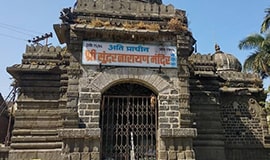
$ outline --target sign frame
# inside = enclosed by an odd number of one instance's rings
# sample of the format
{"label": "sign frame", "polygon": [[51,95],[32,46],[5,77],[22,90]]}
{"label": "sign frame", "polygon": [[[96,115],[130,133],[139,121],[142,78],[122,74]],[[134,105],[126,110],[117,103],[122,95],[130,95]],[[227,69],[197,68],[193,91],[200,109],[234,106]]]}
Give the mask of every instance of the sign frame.
{"label": "sign frame", "polygon": [[175,46],[161,45],[147,45],[137,44],[121,43],[109,42],[87,41],[83,41],[82,52],[82,64],[87,65],[94,65],[117,66],[140,67],[156,67],[173,68],[177,68],[177,50]]}

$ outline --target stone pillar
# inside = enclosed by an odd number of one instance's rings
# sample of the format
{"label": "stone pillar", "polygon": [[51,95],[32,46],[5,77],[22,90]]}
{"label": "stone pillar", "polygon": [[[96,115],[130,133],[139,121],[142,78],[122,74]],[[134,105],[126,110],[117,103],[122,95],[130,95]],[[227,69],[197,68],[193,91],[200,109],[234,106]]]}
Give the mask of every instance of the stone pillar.
{"label": "stone pillar", "polygon": [[177,129],[160,129],[158,134],[160,137],[158,147],[158,159],[163,160],[168,160],[166,159],[173,160],[177,159],[186,160],[195,160],[195,154],[193,148],[192,139],[197,136],[197,132],[196,129],[188,128],[181,128]]}
{"label": "stone pillar", "polygon": [[65,156],[63,157],[69,157],[71,158],[67,160],[99,160],[100,158],[100,129],[92,129],[86,128],[88,129],[60,129],[59,131],[59,135],[63,140],[64,146],[62,150],[62,152]]}

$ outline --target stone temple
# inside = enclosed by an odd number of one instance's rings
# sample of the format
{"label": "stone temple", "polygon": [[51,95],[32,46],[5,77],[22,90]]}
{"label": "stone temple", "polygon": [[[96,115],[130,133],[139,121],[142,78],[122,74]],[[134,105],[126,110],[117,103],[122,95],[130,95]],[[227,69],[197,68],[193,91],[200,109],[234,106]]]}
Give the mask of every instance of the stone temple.
{"label": "stone temple", "polygon": [[14,124],[8,145],[0,147],[0,159],[9,160],[248,160],[265,160],[270,159],[270,139],[265,110],[259,104],[265,97],[261,79],[258,75],[241,72],[241,64],[232,54],[223,52],[219,46],[213,44],[213,54],[194,53],[195,39],[188,29],[187,18],[185,11],[176,8],[172,5],[164,5],[162,1],[108,0],[78,0],[76,8],[66,8],[61,11],[60,17],[62,23],[53,25],[56,34],[61,44],[66,44],[66,47],[41,46],[37,44],[27,46],[22,58],[21,64],[16,64],[7,68],[8,73],[12,74],[19,94],[16,100],[17,109],[14,114]]}

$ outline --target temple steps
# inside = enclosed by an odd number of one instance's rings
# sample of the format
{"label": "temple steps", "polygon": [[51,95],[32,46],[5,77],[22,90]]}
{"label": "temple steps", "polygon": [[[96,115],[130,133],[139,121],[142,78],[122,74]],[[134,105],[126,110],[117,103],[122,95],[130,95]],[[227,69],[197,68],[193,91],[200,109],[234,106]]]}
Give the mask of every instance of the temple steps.
{"label": "temple steps", "polygon": [[45,129],[41,130],[43,129],[38,130],[34,129],[21,129],[19,130],[13,130],[13,136],[17,136],[18,135],[23,136],[32,135],[39,136],[44,135],[48,135],[53,136],[58,135],[58,131],[55,129]]}
{"label": "temple steps", "polygon": [[64,121],[62,117],[57,110],[51,109],[31,109],[27,110],[25,109],[21,109],[15,112],[15,119],[14,128],[12,134],[10,148],[17,150],[27,150],[56,149],[62,149],[62,139],[58,135],[57,128],[63,128],[63,121]]}
{"label": "temple steps", "polygon": [[12,133],[10,148],[14,150],[46,150],[61,150],[63,144],[63,140],[59,135],[58,129],[61,128],[78,127],[78,117],[77,119],[78,113],[76,112],[70,112],[70,110],[64,109],[53,109],[49,108],[45,109],[45,107],[50,106],[50,104],[41,103],[37,103],[32,106],[38,106],[38,109],[20,109],[16,111],[15,116],[15,121]]}
{"label": "temple steps", "polygon": [[61,148],[63,143],[61,142],[50,142],[44,143],[38,142],[40,143],[11,143],[10,147],[14,149],[57,149]]}
{"label": "temple steps", "polygon": [[19,136],[17,137],[13,136],[12,139],[11,139],[13,143],[20,142],[28,142],[26,143],[31,142],[57,142],[59,141],[60,143],[61,139],[57,136],[25,136],[21,137],[23,136]]}
{"label": "temple steps", "polygon": [[29,110],[20,110],[16,112],[15,120],[14,129],[32,129],[36,130],[39,129],[43,130],[52,129],[63,128],[61,127],[71,125],[75,127],[77,123],[78,125],[78,119],[75,117],[78,115],[70,115],[64,112],[63,113],[59,111],[48,109],[47,110],[41,109],[37,109],[35,110],[31,109]]}
{"label": "temple steps", "polygon": [[22,121],[19,121],[15,123],[14,128],[17,129],[33,129],[31,128],[40,129],[46,129],[59,128],[64,124],[60,121],[27,121],[27,123],[26,123]]}
{"label": "temple steps", "polygon": [[28,129],[16,129],[12,131],[13,135],[11,139],[12,142],[10,146],[14,149],[60,149],[62,146],[62,140],[58,135],[58,131],[55,129],[40,129],[42,130],[34,129],[36,130]]}

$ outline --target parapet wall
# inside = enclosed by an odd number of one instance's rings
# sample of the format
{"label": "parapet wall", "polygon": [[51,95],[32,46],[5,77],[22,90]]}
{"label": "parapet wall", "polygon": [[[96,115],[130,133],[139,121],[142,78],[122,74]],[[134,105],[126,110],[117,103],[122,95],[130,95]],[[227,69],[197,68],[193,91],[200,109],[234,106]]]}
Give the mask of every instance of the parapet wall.
{"label": "parapet wall", "polygon": [[111,0],[78,0],[77,8],[75,8],[74,12],[78,12],[97,13],[108,14],[112,16],[117,15],[133,16],[138,17],[153,17],[157,18],[168,17],[173,17],[177,14],[183,16],[185,15],[185,11],[180,10],[176,9],[173,5],[166,5],[160,4],[162,5],[148,3],[133,1]]}

